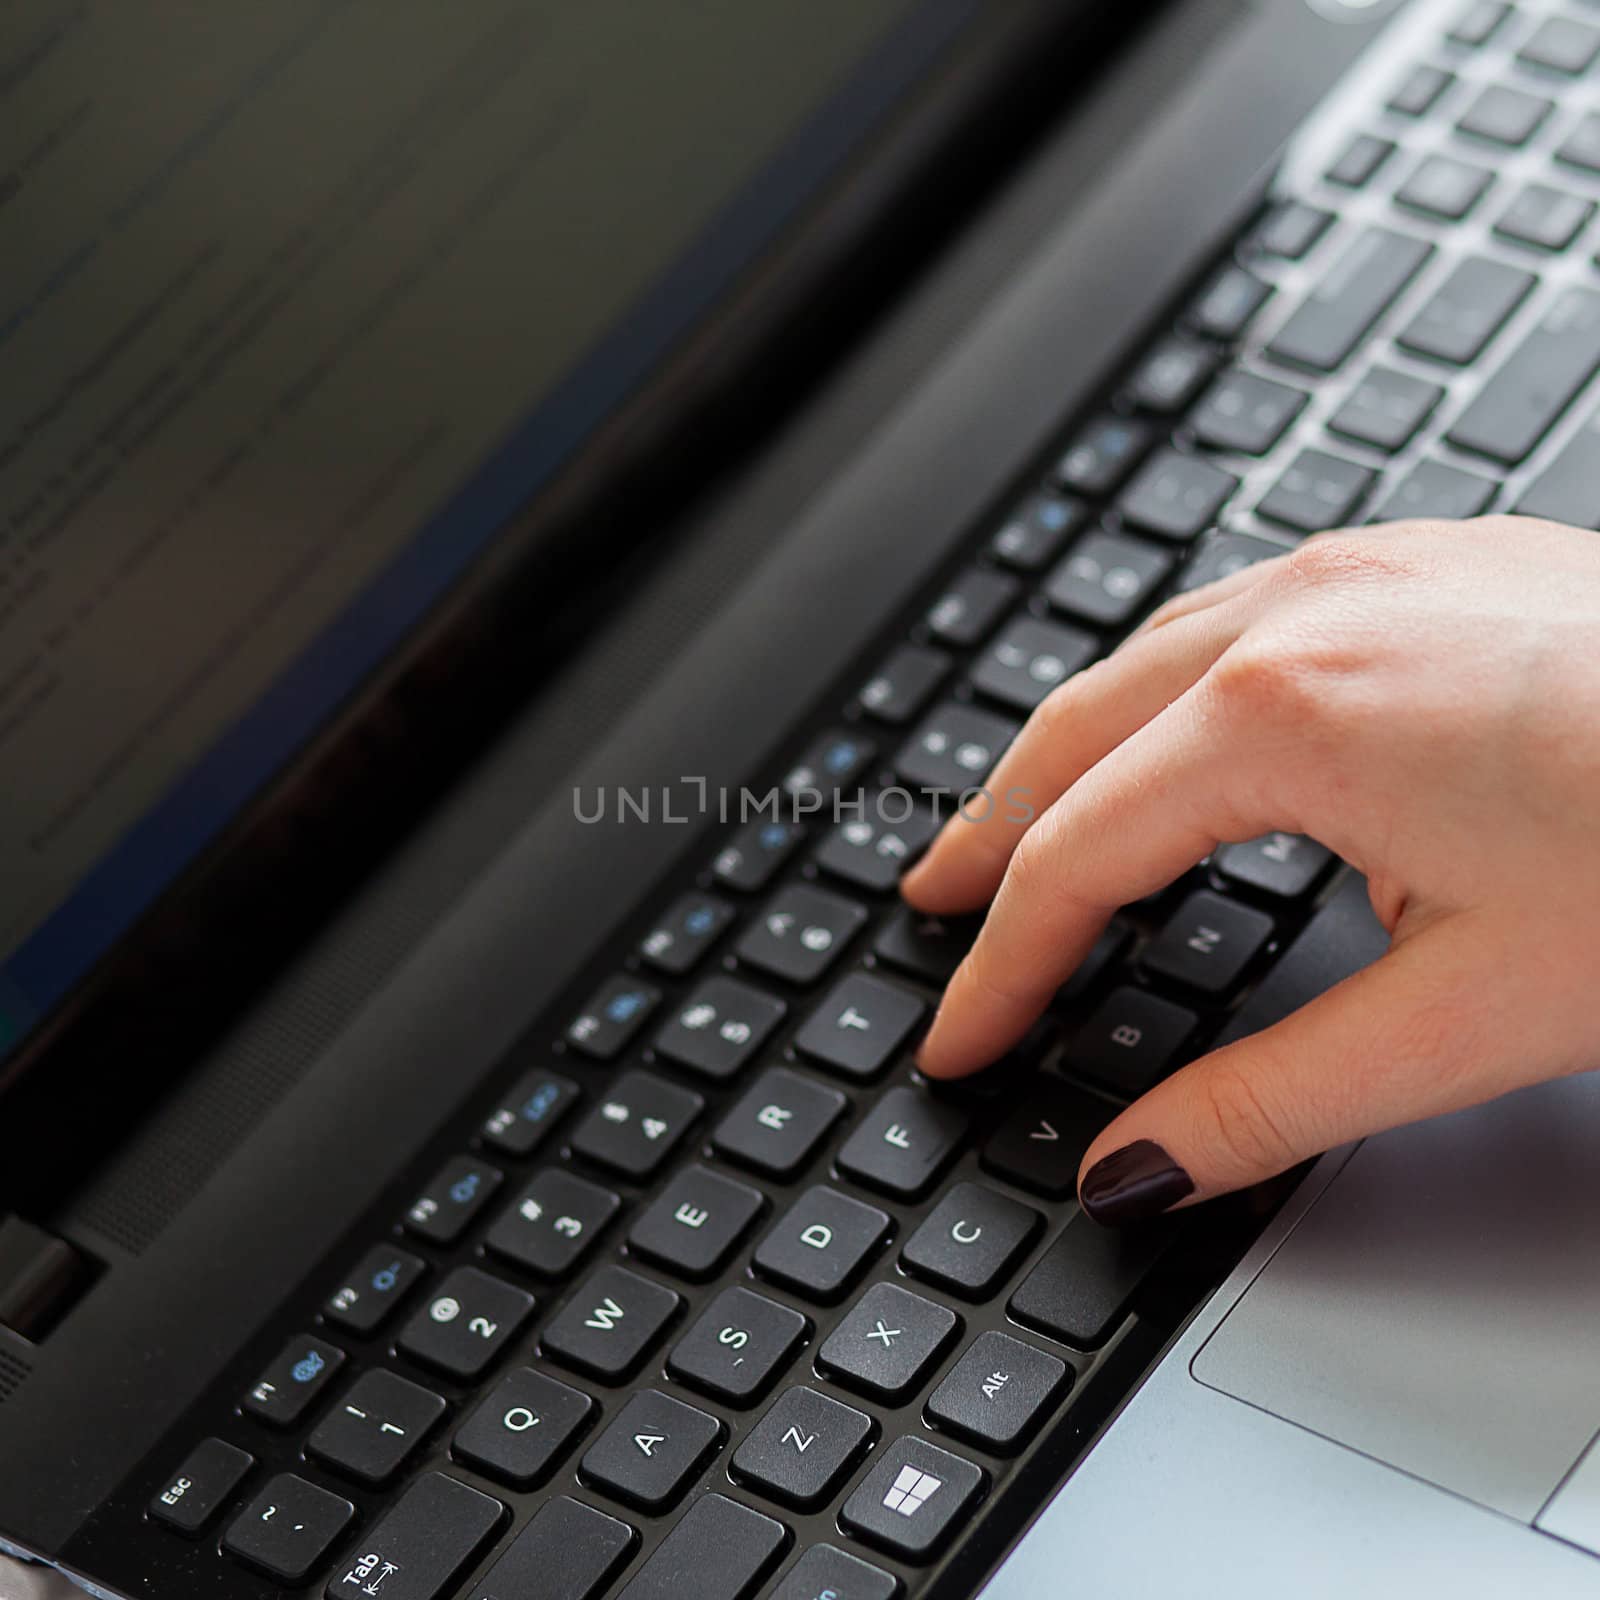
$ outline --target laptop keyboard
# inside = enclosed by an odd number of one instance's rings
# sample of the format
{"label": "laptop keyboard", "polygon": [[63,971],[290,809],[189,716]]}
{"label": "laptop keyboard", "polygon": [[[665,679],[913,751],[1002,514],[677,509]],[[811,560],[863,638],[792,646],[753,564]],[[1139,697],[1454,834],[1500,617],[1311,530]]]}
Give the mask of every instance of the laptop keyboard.
{"label": "laptop keyboard", "polygon": [[1600,274],[1594,258],[1600,179],[1600,8],[1480,0],[1427,15],[1299,143],[1271,204],[1079,423],[797,745],[777,787],[867,802],[825,817],[761,814],[729,826],[649,902],[581,995],[523,1043],[498,1084],[277,1323],[131,1496],[145,1514],[148,1567],[183,1565],[196,1593],[324,1592],[332,1600],[586,1600],[596,1596],[874,1600],[974,1583],[1260,1224],[1222,1206],[1124,1235],[1096,1229],[1070,1203],[1080,1154],[1119,1107],[1222,1038],[1264,1025],[1376,952],[1353,906],[1365,893],[1319,845],[1283,834],[1226,847],[1177,885],[1119,915],[1030,1040],[979,1080],[937,1089],[916,1077],[908,1054],[977,924],[922,920],[897,901],[895,883],[938,826],[916,791],[980,785],[1029,712],[1164,599],[1348,522],[1513,509],[1600,527]]}

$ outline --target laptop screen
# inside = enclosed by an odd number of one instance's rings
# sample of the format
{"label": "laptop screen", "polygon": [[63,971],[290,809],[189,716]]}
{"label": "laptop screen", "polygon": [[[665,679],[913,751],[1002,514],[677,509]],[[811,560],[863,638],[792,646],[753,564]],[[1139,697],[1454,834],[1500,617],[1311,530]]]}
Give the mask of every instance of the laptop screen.
{"label": "laptop screen", "polygon": [[0,97],[7,133],[0,191],[0,1058],[14,1049],[420,619],[490,540],[814,192],[972,12],[974,0],[483,0],[467,5],[340,0],[286,6],[92,7],[64,1],[11,8],[0,22]]}

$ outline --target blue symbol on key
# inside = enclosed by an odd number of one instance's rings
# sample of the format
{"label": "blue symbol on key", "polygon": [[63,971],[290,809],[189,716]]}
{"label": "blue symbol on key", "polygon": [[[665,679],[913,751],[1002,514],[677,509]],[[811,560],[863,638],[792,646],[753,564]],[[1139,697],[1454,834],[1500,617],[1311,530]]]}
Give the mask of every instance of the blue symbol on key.
{"label": "blue symbol on key", "polygon": [[847,773],[857,761],[857,747],[852,741],[842,741],[830,747],[825,760],[825,765],[832,774]]}
{"label": "blue symbol on key", "polygon": [[635,990],[616,995],[607,1005],[606,1012],[610,1020],[619,1023],[623,1023],[629,1020],[642,1009],[645,1003],[645,996]]}
{"label": "blue symbol on key", "polygon": [[765,826],[759,836],[759,841],[763,848],[772,851],[780,850],[787,845],[789,837],[787,828],[781,824],[772,823]]}
{"label": "blue symbol on key", "polygon": [[716,920],[714,912],[709,907],[699,907],[689,913],[685,920],[685,928],[691,935],[700,936],[710,932],[715,925]]}
{"label": "blue symbol on key", "polygon": [[1036,513],[1038,520],[1050,531],[1059,531],[1066,526],[1069,520],[1069,508],[1064,502],[1047,500],[1040,505]]}
{"label": "blue symbol on key", "polygon": [[378,1270],[371,1279],[372,1288],[377,1292],[386,1294],[396,1288],[401,1263],[396,1262]]}
{"label": "blue symbol on key", "polygon": [[545,1083],[526,1101],[521,1109],[521,1114],[524,1119],[531,1122],[541,1121],[559,1098],[559,1089],[552,1083]]}
{"label": "blue symbol on key", "polygon": [[477,1194],[481,1181],[480,1173],[472,1172],[455,1181],[450,1190],[450,1196],[454,1202],[464,1205],[472,1201]]}
{"label": "blue symbol on key", "polygon": [[326,1364],[325,1360],[319,1352],[311,1350],[292,1367],[291,1374],[295,1382],[303,1384],[311,1382],[323,1371]]}

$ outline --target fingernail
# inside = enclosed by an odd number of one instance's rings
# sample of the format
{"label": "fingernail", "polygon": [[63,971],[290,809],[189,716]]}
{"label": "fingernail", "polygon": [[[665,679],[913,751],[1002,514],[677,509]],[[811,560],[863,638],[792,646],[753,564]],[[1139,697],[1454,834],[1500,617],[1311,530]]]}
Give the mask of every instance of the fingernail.
{"label": "fingernail", "polygon": [[1085,1212],[1094,1222],[1111,1226],[1127,1225],[1158,1215],[1195,1191],[1193,1179],[1160,1145],[1148,1140],[1139,1140],[1097,1161],[1082,1181],[1079,1198]]}

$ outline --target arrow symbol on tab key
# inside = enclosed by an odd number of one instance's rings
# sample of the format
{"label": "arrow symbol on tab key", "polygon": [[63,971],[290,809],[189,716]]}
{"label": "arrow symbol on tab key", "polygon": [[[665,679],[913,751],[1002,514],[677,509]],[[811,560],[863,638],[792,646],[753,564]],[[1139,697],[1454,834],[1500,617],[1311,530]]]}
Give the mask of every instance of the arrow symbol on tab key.
{"label": "arrow symbol on tab key", "polygon": [[1029,1134],[1029,1140],[1048,1142],[1057,1142],[1060,1136],[1056,1129],[1045,1119],[1040,1119],[1037,1129]]}

